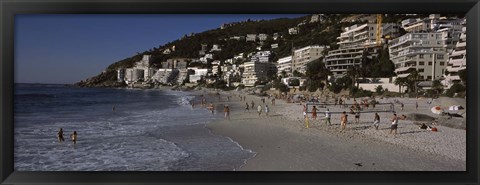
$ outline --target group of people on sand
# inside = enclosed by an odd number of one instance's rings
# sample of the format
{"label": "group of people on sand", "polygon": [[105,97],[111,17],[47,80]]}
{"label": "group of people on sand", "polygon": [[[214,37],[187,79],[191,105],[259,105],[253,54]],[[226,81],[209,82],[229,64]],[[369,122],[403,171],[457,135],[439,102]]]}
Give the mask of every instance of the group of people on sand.
{"label": "group of people on sand", "polygon": [[[389,134],[397,134],[398,125],[398,121],[401,120],[405,120],[406,116],[405,115],[399,116],[394,112],[390,120],[391,122],[390,130]],[[350,114],[354,114],[355,116],[355,123],[359,123],[360,121],[360,110],[357,105],[356,107],[356,102],[354,99],[354,104],[350,109]],[[342,111],[340,119],[341,130],[345,130],[348,122],[348,115],[346,111]],[[375,113],[373,123],[374,129],[378,130],[380,123],[380,117],[378,113]],[[325,125],[331,125],[331,114],[328,108],[327,108],[325,112],[325,120],[324,118]],[[317,119],[317,115],[318,109],[315,105],[313,105],[311,110],[311,114],[312,120],[316,120]],[[307,108],[306,104],[304,104],[303,107],[303,113],[304,119],[308,119]],[[341,98],[340,101],[342,101]]]}
{"label": "group of people on sand", "polygon": [[[60,143],[65,141],[64,137],[63,130],[61,127],[57,133],[57,137],[59,142]],[[75,130],[71,135],[70,137],[73,143],[76,144],[77,140],[77,133]]]}

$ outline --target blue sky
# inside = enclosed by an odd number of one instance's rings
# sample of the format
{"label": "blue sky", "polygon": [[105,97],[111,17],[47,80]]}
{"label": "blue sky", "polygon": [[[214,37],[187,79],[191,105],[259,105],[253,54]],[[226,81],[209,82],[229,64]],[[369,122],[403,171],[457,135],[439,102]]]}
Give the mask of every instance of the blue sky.
{"label": "blue sky", "polygon": [[15,20],[15,36],[14,40],[15,62],[15,83],[42,83],[71,84],[98,74],[110,64],[151,48],[156,47],[180,38],[185,34],[196,33],[217,28],[224,23],[242,21],[248,19],[256,20],[286,17],[290,18],[304,16],[296,14],[284,15],[279,14],[269,15],[257,15],[240,14],[236,15],[16,15]]}

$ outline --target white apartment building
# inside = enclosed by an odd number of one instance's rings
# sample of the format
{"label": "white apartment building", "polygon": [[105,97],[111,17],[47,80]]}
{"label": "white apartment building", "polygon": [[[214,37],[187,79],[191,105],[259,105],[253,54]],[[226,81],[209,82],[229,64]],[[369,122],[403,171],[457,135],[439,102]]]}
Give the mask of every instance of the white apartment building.
{"label": "white apartment building", "polygon": [[156,70],[154,68],[150,68],[151,60],[151,56],[149,55],[144,55],[142,59],[143,60],[138,61],[133,68],[129,68],[125,69],[124,77],[125,82],[128,84],[136,82],[140,80],[149,81],[153,75],[154,75]]}
{"label": "white apartment building", "polygon": [[447,59],[448,57],[444,44],[441,33],[408,33],[398,38],[391,40],[389,44],[389,48],[390,58],[393,62],[395,66],[395,71],[398,77],[405,77],[409,75],[408,69],[415,68],[419,73],[422,79],[427,80],[433,80],[441,78],[445,72]]}
{"label": "white apartment building", "polygon": [[298,34],[299,30],[299,28],[297,27],[292,27],[294,28],[289,28],[288,32],[289,32],[290,35],[293,35]]}
{"label": "white apartment building", "polygon": [[262,34],[258,34],[258,36],[257,36],[259,40],[259,41],[263,41],[267,40],[268,36],[269,35],[265,34],[261,33]]}
{"label": "white apartment building", "polygon": [[328,48],[328,46],[309,46],[302,48],[298,49],[293,52],[292,61],[292,74],[295,70],[301,73],[305,73],[306,71],[306,67],[307,63],[308,63],[323,56],[322,51],[326,48]]}
{"label": "white apartment building", "polygon": [[[361,66],[361,62],[364,51],[369,56],[373,56],[377,55],[377,49],[378,51],[376,40],[377,29],[377,24],[364,24],[360,25],[354,25],[350,27],[345,28],[344,30],[337,39],[340,41],[336,43],[339,45],[339,49],[335,50],[329,51],[327,56],[325,58],[325,64],[328,69],[332,72],[335,77],[340,77],[346,74],[348,69]],[[394,37],[398,36],[399,25],[392,23],[383,23],[381,31],[380,35]]]}
{"label": "white apartment building", "polygon": [[189,82],[192,83],[197,83],[197,81],[202,79],[203,77],[207,75],[208,71],[208,69],[191,68],[188,68],[188,70],[190,70],[194,71],[194,74],[189,75]]}
{"label": "white apartment building", "polygon": [[271,52],[269,51],[259,51],[257,52],[251,56],[250,62],[251,61],[256,61],[261,63],[265,63],[269,62],[269,58],[271,54]]}
{"label": "white apartment building", "polygon": [[265,80],[267,79],[268,65],[268,63],[263,63],[252,61],[251,62],[247,62],[243,64],[244,71],[242,75],[242,83],[246,86],[254,86],[255,81],[260,81]]}
{"label": "white apartment building", "polygon": [[446,69],[448,73],[449,74],[445,75],[445,79],[442,83],[449,88],[455,83],[457,83],[461,81],[460,77],[458,75],[458,71],[466,69],[466,27],[464,27],[461,34],[460,39],[455,46],[454,50],[450,53],[449,58]]}
{"label": "white apartment building", "polygon": [[280,58],[277,62],[277,74],[279,77],[282,73],[282,71],[285,71],[287,74],[287,76],[291,76],[292,62],[292,56],[288,56],[286,57]]}
{"label": "white apartment building", "polygon": [[257,35],[255,34],[247,34],[246,37],[246,42],[251,41],[255,42],[257,37]]}

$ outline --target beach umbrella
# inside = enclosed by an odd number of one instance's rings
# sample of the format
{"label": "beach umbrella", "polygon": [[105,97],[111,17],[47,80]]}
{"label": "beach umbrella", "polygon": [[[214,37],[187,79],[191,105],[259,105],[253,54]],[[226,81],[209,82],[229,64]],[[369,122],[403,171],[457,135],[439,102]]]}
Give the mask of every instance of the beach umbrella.
{"label": "beach umbrella", "polygon": [[437,106],[433,107],[432,106],[431,111],[435,114],[441,114],[443,112],[441,107]]}

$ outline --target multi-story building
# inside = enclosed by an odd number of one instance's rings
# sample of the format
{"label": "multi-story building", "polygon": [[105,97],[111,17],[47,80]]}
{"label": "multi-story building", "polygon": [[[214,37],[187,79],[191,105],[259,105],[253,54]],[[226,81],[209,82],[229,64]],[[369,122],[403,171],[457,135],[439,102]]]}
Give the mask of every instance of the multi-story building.
{"label": "multi-story building", "polygon": [[255,42],[257,38],[257,35],[255,34],[248,34],[247,33],[246,38],[247,43],[248,41],[252,41]]}
{"label": "multi-story building", "polygon": [[265,63],[269,62],[269,58],[271,54],[271,52],[269,51],[259,51],[255,53],[251,56],[251,57],[250,61],[256,61],[261,63]]}
{"label": "multi-story building", "polygon": [[288,31],[290,35],[293,35],[298,34],[299,30],[299,28],[297,27],[292,27],[291,29],[290,27]]}
{"label": "multi-story building", "polygon": [[269,35],[265,34],[261,33],[262,34],[258,34],[258,36],[257,36],[259,40],[259,41],[263,41],[267,40],[268,36]]}
{"label": "multi-story building", "polygon": [[254,86],[255,82],[259,81],[263,81],[267,79],[268,67],[268,63],[263,63],[252,61],[242,64],[241,68],[242,66],[244,69],[242,76],[242,83],[246,86]]}
{"label": "multi-story building", "polygon": [[124,79],[127,84],[133,83],[141,80],[146,81],[150,80],[151,78],[155,73],[156,69],[150,67],[151,61],[151,56],[149,55],[144,55],[142,59],[143,60],[138,61],[133,68],[129,68],[125,69],[124,77],[126,77]]}
{"label": "multi-story building", "polygon": [[464,27],[461,35],[460,38],[459,42],[457,42],[455,47],[453,51],[450,53],[449,58],[446,69],[449,72],[445,75],[445,81],[444,79],[443,84],[449,88],[455,83],[457,83],[461,81],[460,76],[459,78],[458,72],[466,69],[466,27]]}
{"label": "multi-story building", "polygon": [[405,77],[409,75],[409,69],[413,68],[417,70],[422,79],[427,80],[432,80],[442,78],[446,68],[447,54],[442,37],[442,33],[408,33],[400,37],[392,40],[389,42],[389,48],[390,58],[393,62],[395,66],[395,71],[398,77]]}
{"label": "multi-story building", "polygon": [[[366,55],[367,57],[376,56],[378,51],[376,40],[377,29],[377,24],[363,24],[361,25],[354,25],[350,27],[345,28],[345,31],[341,33],[339,37],[337,37],[338,41],[339,49],[335,50],[329,51],[327,56],[325,58],[325,64],[328,69],[332,72],[335,77],[340,77],[346,74],[349,68],[361,67],[362,57]],[[399,35],[399,25],[392,23],[383,23],[380,35],[387,36],[393,38]]]}
{"label": "multi-story building", "polygon": [[292,56],[288,56],[286,57],[280,58],[277,62],[277,71],[278,71],[277,75],[280,76],[281,76],[283,71],[285,71],[288,77],[292,75]]}
{"label": "multi-story building", "polygon": [[293,52],[292,61],[292,72],[297,71],[301,73],[305,73],[306,71],[306,67],[307,63],[308,63],[323,56],[323,50],[327,47],[325,46],[309,46],[302,48],[298,49]]}

